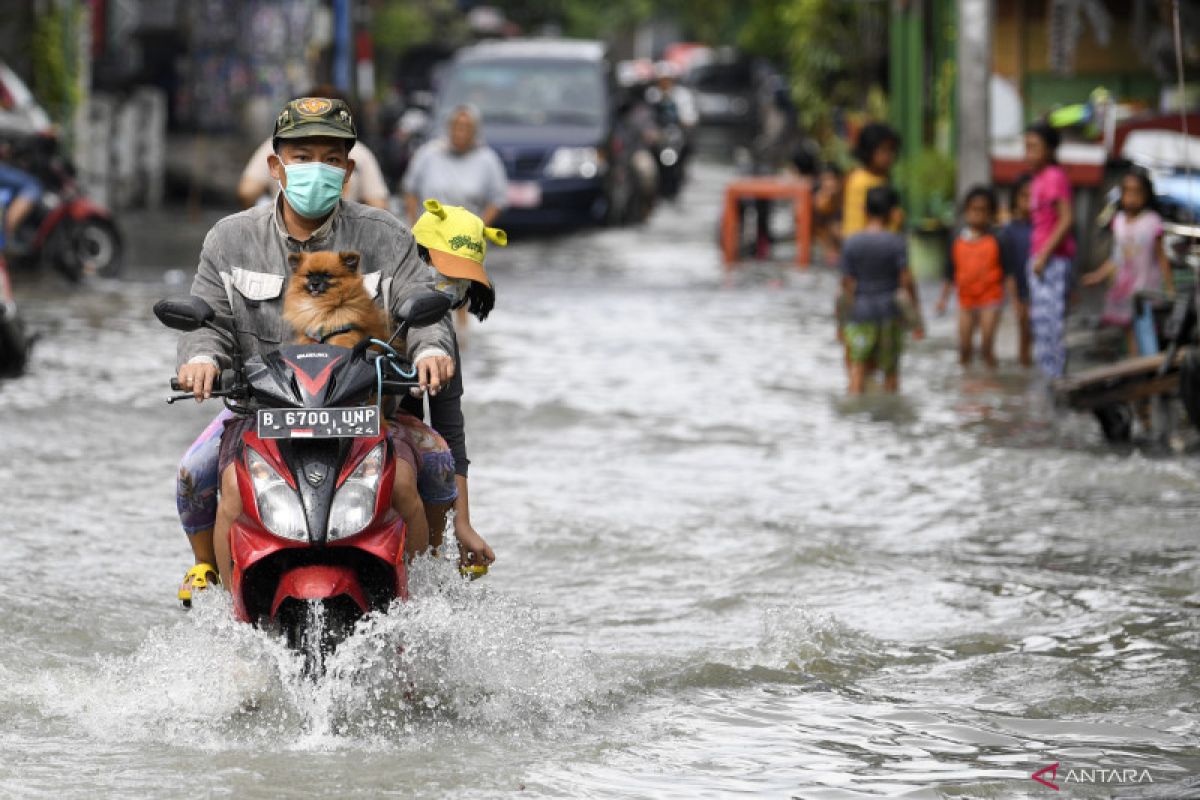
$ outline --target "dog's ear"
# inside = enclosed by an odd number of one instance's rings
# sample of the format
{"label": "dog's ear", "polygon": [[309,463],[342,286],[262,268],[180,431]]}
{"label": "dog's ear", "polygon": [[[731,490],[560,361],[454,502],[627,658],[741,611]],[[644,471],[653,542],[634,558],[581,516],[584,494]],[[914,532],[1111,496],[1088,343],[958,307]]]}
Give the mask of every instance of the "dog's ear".
{"label": "dog's ear", "polygon": [[346,251],[338,253],[342,263],[349,271],[356,272],[360,262],[360,253],[353,251]]}
{"label": "dog's ear", "polygon": [[293,272],[297,271],[304,258],[303,254],[299,253],[288,253],[287,260]]}

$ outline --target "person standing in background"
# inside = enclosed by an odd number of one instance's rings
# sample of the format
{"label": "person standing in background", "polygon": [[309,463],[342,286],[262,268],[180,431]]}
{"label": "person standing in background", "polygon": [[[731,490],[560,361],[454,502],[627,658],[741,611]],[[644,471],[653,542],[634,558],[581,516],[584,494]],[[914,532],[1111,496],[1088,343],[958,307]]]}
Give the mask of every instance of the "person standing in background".
{"label": "person standing in background", "polygon": [[814,221],[813,219],[814,238],[821,244],[826,262],[831,265],[837,265],[842,237],[843,191],[841,172],[835,164],[827,163],[821,169],[813,199]]}
{"label": "person standing in background", "polygon": [[988,369],[996,369],[994,343],[1005,297],[1005,284],[1000,243],[992,228],[996,211],[996,197],[988,186],[975,186],[969,190],[963,202],[963,226],[952,242],[947,256],[946,279],[936,308],[938,315],[945,314],[952,291],[956,288],[958,301],[958,333],[960,362],[965,368],[972,363],[975,331],[980,330],[980,353]]}
{"label": "person standing in background", "polygon": [[1052,379],[1063,376],[1066,367],[1065,323],[1067,292],[1075,249],[1071,188],[1066,173],[1056,162],[1056,151],[1060,141],[1059,132],[1044,122],[1039,122],[1027,127],[1025,134],[1026,159],[1033,175],[1030,190],[1030,215],[1032,224],[1031,253],[1027,272],[1031,295],[1030,314],[1034,345],[1034,358],[1045,376]]}
{"label": "person standing in background", "polygon": [[[867,224],[866,200],[867,194],[871,189],[888,184],[890,177],[890,172],[897,158],[901,144],[901,139],[898,133],[888,125],[880,123],[869,123],[860,132],[854,150],[854,157],[860,163],[846,178],[843,191],[844,201],[841,223],[841,236],[846,238],[864,229]],[[899,231],[903,224],[903,216],[897,216],[888,230]]]}
{"label": "person standing in background", "polygon": [[447,136],[427,142],[415,154],[402,182],[405,212],[410,224],[416,221],[425,199],[436,198],[445,205],[460,206],[479,216],[487,227],[493,226],[506,204],[508,184],[504,167],[498,155],[479,138],[480,119],[478,110],[469,105],[459,105],[452,110],[447,121]]}
{"label": "person standing in background", "polygon": [[998,234],[1001,246],[1001,255],[1006,276],[1008,295],[1013,299],[1019,340],[1019,363],[1024,367],[1033,366],[1029,303],[1030,295],[1027,266],[1031,249],[1032,226],[1029,218],[1030,202],[1030,175],[1024,174],[1017,179],[1011,193],[1010,219],[1000,230]]}
{"label": "person standing in background", "polygon": [[[756,106],[758,110],[758,129],[751,146],[752,171],[755,175],[778,176],[790,165],[797,148],[799,133],[798,114],[785,81],[781,76],[772,73],[761,76],[756,91]],[[770,223],[771,202],[767,200],[755,200],[756,231],[753,254],[755,258],[764,259],[769,258],[771,243]],[[743,218],[751,203],[742,203]]]}

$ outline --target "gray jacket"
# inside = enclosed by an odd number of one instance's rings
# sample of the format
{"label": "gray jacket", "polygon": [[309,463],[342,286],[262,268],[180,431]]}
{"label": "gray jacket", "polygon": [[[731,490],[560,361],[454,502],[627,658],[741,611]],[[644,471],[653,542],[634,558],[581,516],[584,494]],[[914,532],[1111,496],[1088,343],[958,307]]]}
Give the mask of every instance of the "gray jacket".
{"label": "gray jacket", "polygon": [[[293,238],[286,231],[277,204],[262,205],[221,219],[206,235],[191,292],[209,303],[218,314],[232,315],[244,357],[272,352],[294,336],[289,324],[282,318],[283,295],[290,273],[286,255],[293,251],[352,250],[360,252],[364,282],[372,296],[395,316],[404,300],[417,293],[434,290],[430,268],[417,256],[415,241],[409,229],[388,212],[356,203],[341,201],[328,220],[304,243]],[[223,370],[231,366],[230,346],[214,331],[202,329],[184,334],[178,343],[178,366],[193,361],[215,361]],[[411,331],[408,336],[408,354],[414,361],[427,355],[449,355],[455,351],[449,316],[437,325]]]}

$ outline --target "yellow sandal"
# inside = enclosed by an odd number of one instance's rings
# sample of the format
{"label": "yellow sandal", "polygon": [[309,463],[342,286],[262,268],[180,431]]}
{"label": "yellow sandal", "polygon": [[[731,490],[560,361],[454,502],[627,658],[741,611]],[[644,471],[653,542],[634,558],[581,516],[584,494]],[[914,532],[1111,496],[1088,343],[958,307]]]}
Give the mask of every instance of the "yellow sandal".
{"label": "yellow sandal", "polygon": [[210,564],[201,562],[196,564],[187,571],[177,593],[177,597],[185,608],[191,608],[193,592],[206,590],[210,583],[219,584],[219,578],[215,567]]}
{"label": "yellow sandal", "polygon": [[469,580],[475,580],[482,577],[488,573],[488,566],[484,564],[460,564],[459,569],[461,575]]}

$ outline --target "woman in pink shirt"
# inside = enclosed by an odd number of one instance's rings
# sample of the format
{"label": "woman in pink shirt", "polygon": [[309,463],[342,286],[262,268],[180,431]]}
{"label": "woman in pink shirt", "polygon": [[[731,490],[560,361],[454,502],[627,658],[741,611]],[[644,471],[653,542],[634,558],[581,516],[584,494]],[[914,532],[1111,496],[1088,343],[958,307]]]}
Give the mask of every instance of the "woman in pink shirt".
{"label": "woman in pink shirt", "polygon": [[1043,122],[1031,125],[1025,132],[1026,159],[1033,176],[1030,189],[1030,213],[1032,226],[1031,251],[1028,272],[1030,291],[1030,318],[1034,341],[1034,358],[1046,377],[1057,378],[1063,374],[1067,362],[1064,336],[1067,290],[1075,249],[1071,188],[1065,172],[1056,162],[1055,153],[1060,141],[1058,132]]}

